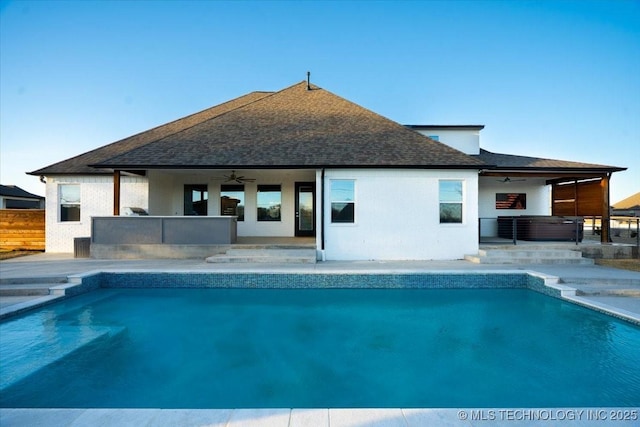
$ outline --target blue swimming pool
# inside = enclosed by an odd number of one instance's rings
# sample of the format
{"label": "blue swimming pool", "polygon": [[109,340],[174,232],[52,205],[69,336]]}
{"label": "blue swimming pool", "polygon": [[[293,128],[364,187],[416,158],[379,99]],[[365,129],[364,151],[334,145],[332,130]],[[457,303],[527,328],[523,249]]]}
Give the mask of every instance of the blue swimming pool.
{"label": "blue swimming pool", "polygon": [[0,324],[3,387],[0,396],[1,407],[149,407],[172,408],[347,407],[537,407],[640,406],[640,327],[527,289],[99,289]]}

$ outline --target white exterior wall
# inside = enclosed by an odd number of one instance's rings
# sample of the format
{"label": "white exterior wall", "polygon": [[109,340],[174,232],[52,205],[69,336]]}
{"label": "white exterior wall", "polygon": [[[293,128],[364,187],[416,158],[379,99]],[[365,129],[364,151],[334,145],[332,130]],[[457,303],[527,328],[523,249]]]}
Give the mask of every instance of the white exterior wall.
{"label": "white exterior wall", "polygon": [[[497,236],[497,216],[504,216],[535,215],[551,215],[551,190],[550,186],[545,185],[545,179],[526,178],[526,181],[514,181],[509,183],[499,182],[505,178],[499,177],[481,177],[479,187],[479,218],[481,218],[481,236],[487,237],[492,236]],[[526,209],[495,209],[496,193],[526,193]]]}
{"label": "white exterior wall", "polygon": [[[89,237],[91,233],[91,216],[108,216],[113,214],[113,176],[56,176],[47,178],[46,191],[46,252],[63,253],[74,253],[74,237]],[[121,176],[121,207],[141,207],[146,209],[148,204],[148,186],[146,177],[137,177]],[[81,221],[65,222],[60,222],[59,195],[59,188],[60,184],[79,184],[81,193],[80,209]]]}
{"label": "white exterior wall", "polygon": [[[476,170],[352,170],[327,170],[325,174],[325,184],[324,233],[325,243],[324,260],[448,260],[461,259],[467,254],[478,253],[478,174]],[[331,224],[330,179],[355,179],[355,224]],[[439,224],[439,182],[442,178],[463,180],[463,224]]]}
{"label": "white exterior wall", "polygon": [[431,130],[420,130],[417,132],[429,137],[434,135],[439,137],[439,141],[466,154],[473,155],[478,155],[480,152],[480,130],[462,130],[440,129],[433,129]]}
{"label": "white exterior wall", "polygon": [[[466,254],[478,253],[478,178],[476,170],[403,170],[342,169],[325,171],[324,240],[324,260],[440,260],[461,259]],[[47,252],[73,252],[74,237],[90,237],[91,216],[110,216],[113,208],[113,178],[109,176],[57,176],[47,178],[47,211],[46,216]],[[322,237],[320,193],[321,172],[315,170],[263,171],[243,173],[257,181],[245,183],[245,221],[238,223],[238,236],[294,236],[295,222],[295,182],[317,182],[317,239]],[[220,180],[214,179],[222,174],[214,172],[168,172],[150,171],[147,178],[122,176],[121,181],[121,207],[141,207],[148,210],[151,215],[183,215],[183,189],[185,184],[207,184],[209,192],[209,215],[219,215]],[[331,224],[330,179],[355,179],[355,224]],[[463,224],[439,224],[439,183],[440,179],[460,179],[464,184]],[[256,204],[258,184],[280,184],[282,189],[282,222],[258,222]],[[59,184],[81,184],[81,220],[77,222],[59,222]]]}

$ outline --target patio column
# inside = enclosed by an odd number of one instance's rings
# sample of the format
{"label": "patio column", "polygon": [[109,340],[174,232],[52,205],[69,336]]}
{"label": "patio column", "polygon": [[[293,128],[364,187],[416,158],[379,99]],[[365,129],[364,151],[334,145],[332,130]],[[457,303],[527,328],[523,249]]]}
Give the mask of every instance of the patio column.
{"label": "patio column", "polygon": [[119,216],[120,210],[120,170],[114,170],[113,183],[114,186],[113,213],[114,216]]}
{"label": "patio column", "polygon": [[603,176],[600,182],[602,193],[602,208],[601,231],[601,243],[610,243],[610,204],[609,189],[610,175],[612,174],[608,174]]}

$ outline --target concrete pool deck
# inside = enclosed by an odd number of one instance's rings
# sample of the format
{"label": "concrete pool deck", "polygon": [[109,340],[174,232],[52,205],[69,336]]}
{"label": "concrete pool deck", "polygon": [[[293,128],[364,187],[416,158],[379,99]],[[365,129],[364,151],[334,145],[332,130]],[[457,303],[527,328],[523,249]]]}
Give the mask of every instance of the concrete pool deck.
{"label": "concrete pool deck", "polygon": [[[85,426],[137,425],[168,426],[178,425],[185,426],[207,425],[218,426],[332,426],[424,426],[428,425],[475,426],[487,425],[530,426],[546,423],[550,425],[638,425],[640,418],[640,408],[531,408],[399,409],[243,409],[213,410],[141,409],[8,409],[0,409],[0,426]],[[506,271],[530,271],[559,278],[562,285],[577,289],[579,295],[573,300],[583,305],[590,305],[597,309],[611,311],[640,320],[640,273],[593,265],[481,265],[463,261],[391,261],[325,262],[314,264],[213,264],[200,260],[109,260],[77,259],[65,254],[38,254],[0,262],[0,290],[13,284],[60,283],[70,276],[96,271],[181,272],[210,272],[366,273],[475,272]],[[6,296],[0,295],[0,311],[5,312],[27,308],[47,295]],[[626,420],[611,419],[617,415],[628,416]]]}

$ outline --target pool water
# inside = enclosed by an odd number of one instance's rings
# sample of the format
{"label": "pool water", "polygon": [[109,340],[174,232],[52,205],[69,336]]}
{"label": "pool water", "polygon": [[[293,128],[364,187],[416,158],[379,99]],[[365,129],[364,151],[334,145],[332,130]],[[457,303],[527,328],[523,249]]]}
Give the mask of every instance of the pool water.
{"label": "pool water", "polygon": [[[0,324],[1,376],[16,376],[0,392],[1,407],[146,407],[163,408],[360,407],[532,407],[640,406],[640,327],[525,289],[476,290],[388,289],[101,289]],[[49,357],[48,367],[19,373],[11,366],[33,366]],[[73,341],[78,348],[67,349],[64,343]]]}

